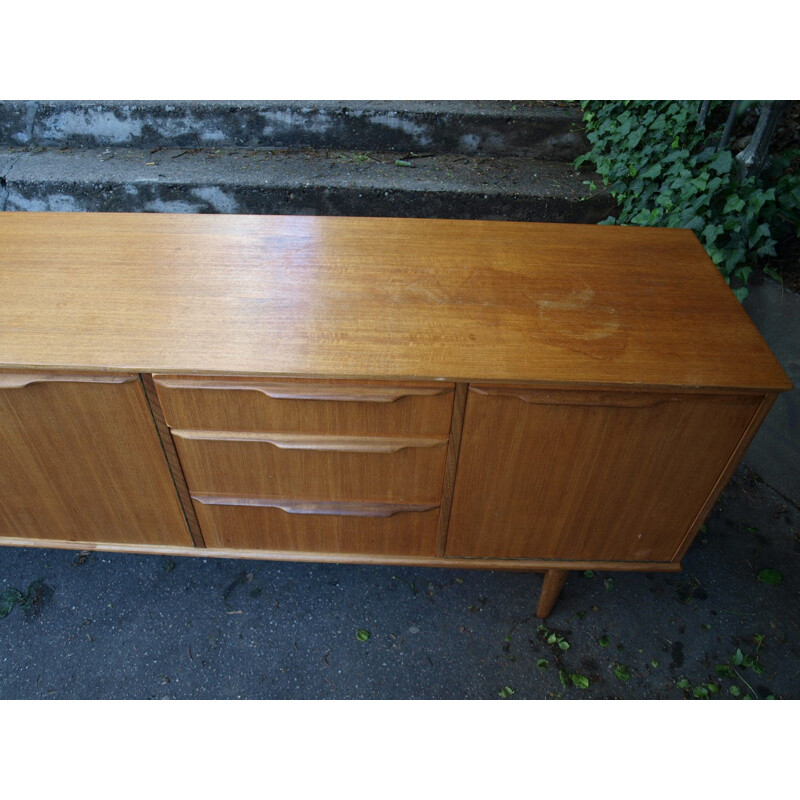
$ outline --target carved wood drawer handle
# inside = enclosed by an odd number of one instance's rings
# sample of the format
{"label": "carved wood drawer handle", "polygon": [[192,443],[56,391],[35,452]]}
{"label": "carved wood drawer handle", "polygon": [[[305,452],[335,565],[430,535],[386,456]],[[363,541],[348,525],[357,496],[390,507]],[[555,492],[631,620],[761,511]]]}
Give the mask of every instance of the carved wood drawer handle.
{"label": "carved wood drawer handle", "polygon": [[448,438],[416,438],[410,439],[383,437],[366,437],[331,435],[288,434],[278,433],[236,432],[192,430],[172,430],[172,435],[185,440],[241,442],[257,442],[269,444],[280,449],[295,450],[378,453],[395,453],[408,448],[440,447],[447,444]]}
{"label": "carved wood drawer handle", "polygon": [[631,393],[608,391],[514,389],[502,387],[470,386],[469,391],[479,395],[513,397],[530,404],[547,405],[567,405],[639,408],[656,406],[660,404],[680,400],[679,396],[644,392],[640,393]]}
{"label": "carved wood drawer handle", "polygon": [[321,385],[317,387],[306,383],[230,382],[210,381],[199,379],[194,380],[155,378],[155,383],[166,388],[181,389],[198,389],[248,391],[259,392],[272,399],[341,401],[348,402],[369,402],[390,403],[407,396],[435,396],[452,392],[452,386],[434,387],[370,386],[337,387]]}
{"label": "carved wood drawer handle", "polygon": [[202,494],[193,494],[192,499],[205,505],[225,505],[241,507],[261,507],[278,509],[289,514],[369,517],[388,518],[400,513],[411,512],[426,512],[438,508],[438,504],[411,504],[299,501],[279,499]]}
{"label": "carved wood drawer handle", "polygon": [[121,384],[138,380],[138,375],[129,375],[65,374],[45,372],[28,372],[26,373],[0,373],[0,388],[4,389],[21,388],[34,384],[43,383],[66,382],[113,384]]}

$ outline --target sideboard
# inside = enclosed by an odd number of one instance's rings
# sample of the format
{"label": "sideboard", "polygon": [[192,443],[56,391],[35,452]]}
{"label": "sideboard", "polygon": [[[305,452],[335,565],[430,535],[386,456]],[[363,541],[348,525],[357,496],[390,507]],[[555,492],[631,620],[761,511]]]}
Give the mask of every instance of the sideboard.
{"label": "sideboard", "polygon": [[680,561],[778,393],[791,388],[788,379],[691,231],[489,221],[273,216],[0,212],[0,544],[149,553],[544,571],[537,615],[548,616],[570,570],[680,570]]}

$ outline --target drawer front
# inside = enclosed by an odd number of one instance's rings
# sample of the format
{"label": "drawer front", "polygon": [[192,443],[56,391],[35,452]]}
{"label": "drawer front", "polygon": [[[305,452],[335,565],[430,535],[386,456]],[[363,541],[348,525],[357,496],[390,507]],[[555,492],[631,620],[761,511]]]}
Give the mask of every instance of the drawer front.
{"label": "drawer front", "polygon": [[329,435],[420,436],[448,435],[452,410],[454,383],[414,382],[396,384],[377,382],[276,380],[233,377],[201,377],[157,375],[155,379],[159,397],[168,423],[172,428],[204,430],[316,433]]}
{"label": "drawer front", "polygon": [[435,552],[439,507],[399,508],[384,508],[353,504],[286,504],[282,507],[234,504],[247,501],[227,500],[225,505],[215,502],[221,498],[204,499],[195,497],[194,502],[198,518],[208,547],[220,548],[323,553],[433,556]]}
{"label": "drawer front", "polygon": [[440,502],[447,447],[447,438],[414,439],[367,437],[339,437],[312,435],[248,434],[231,433],[226,440],[224,432],[183,431],[175,430],[173,435],[190,491],[194,493],[224,494],[323,500]]}

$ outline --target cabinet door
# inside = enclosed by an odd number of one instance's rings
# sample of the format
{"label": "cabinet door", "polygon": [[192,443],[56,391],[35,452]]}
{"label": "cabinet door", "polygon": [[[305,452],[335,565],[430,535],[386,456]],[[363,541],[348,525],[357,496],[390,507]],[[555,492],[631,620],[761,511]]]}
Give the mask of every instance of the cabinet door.
{"label": "cabinet door", "polygon": [[640,392],[556,391],[471,386],[468,397],[446,552],[450,556],[615,561],[672,562],[759,406],[761,396],[654,394]]}
{"label": "cabinet door", "polygon": [[0,372],[0,508],[0,537],[106,543],[192,545],[165,458],[141,384],[136,375],[87,374],[40,372]]}

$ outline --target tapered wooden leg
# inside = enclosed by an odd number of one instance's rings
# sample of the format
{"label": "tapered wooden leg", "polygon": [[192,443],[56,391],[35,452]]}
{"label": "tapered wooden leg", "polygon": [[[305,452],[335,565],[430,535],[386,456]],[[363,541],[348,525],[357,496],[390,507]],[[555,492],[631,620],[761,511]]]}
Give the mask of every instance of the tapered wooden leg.
{"label": "tapered wooden leg", "polygon": [[543,619],[549,616],[559,596],[568,573],[568,570],[554,569],[549,569],[545,573],[537,611],[537,616]]}

